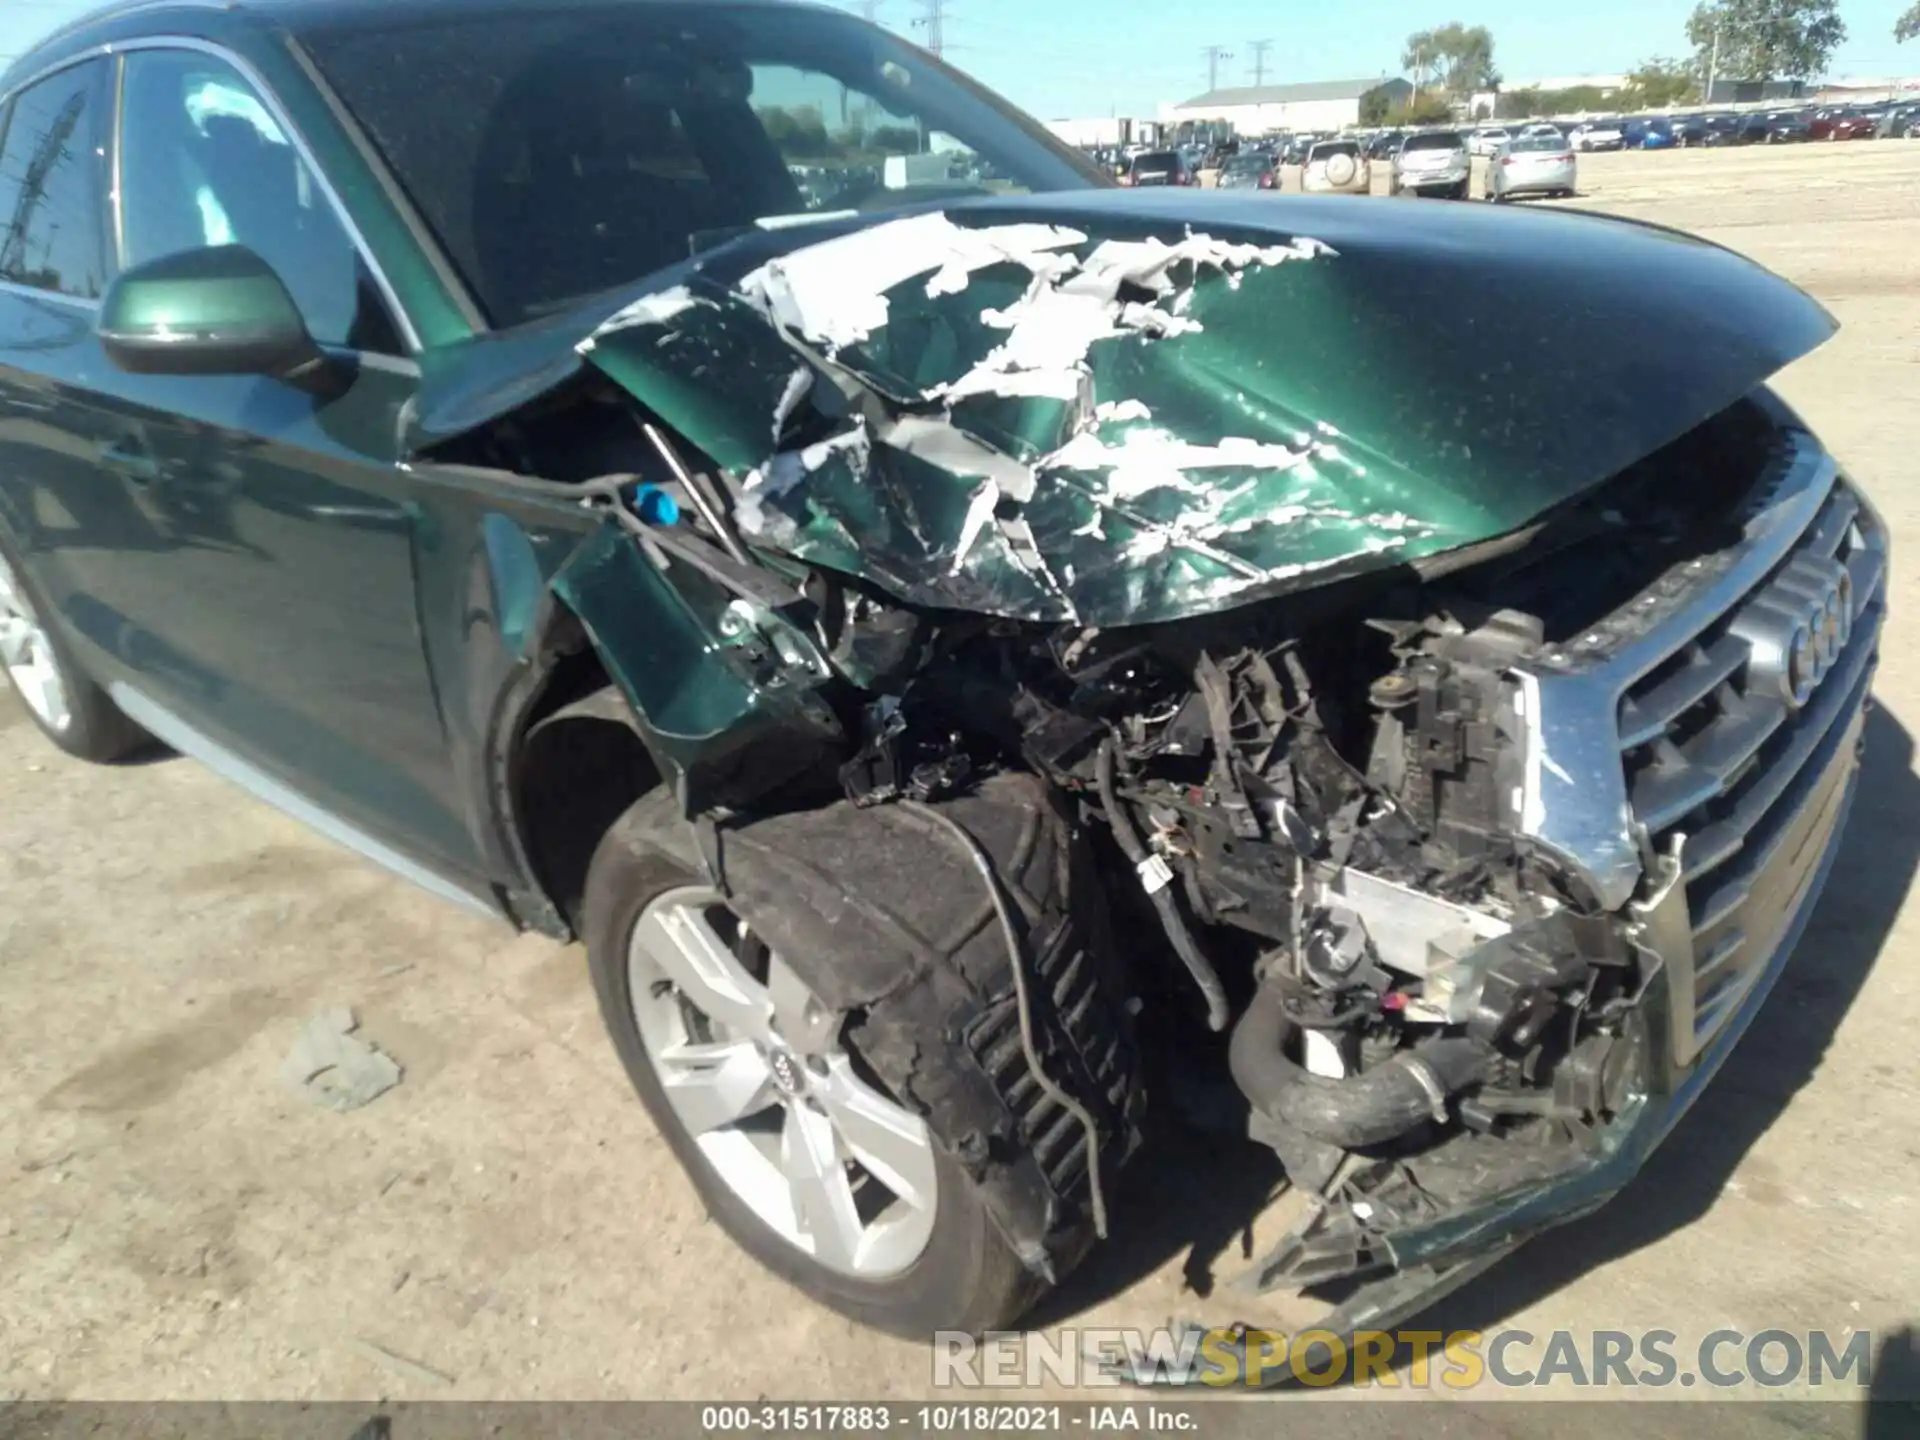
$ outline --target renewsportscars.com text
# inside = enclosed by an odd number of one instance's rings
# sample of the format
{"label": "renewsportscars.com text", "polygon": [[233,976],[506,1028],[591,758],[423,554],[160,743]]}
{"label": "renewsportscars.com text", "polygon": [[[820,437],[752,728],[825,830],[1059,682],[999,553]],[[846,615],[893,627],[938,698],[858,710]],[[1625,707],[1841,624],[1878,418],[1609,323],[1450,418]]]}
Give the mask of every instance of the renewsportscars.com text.
{"label": "renewsportscars.com text", "polygon": [[1347,1341],[1329,1331],[1065,1329],[1049,1334],[998,1331],[979,1339],[961,1332],[936,1332],[932,1352],[932,1381],[936,1388],[1069,1386],[1091,1387],[1160,1382],[1219,1387],[1293,1385],[1468,1390],[1489,1386],[1504,1389],[1708,1389],[1846,1387],[1864,1392],[1871,1384],[1873,1345],[1871,1331],[1715,1330],[1693,1341],[1664,1329],[1531,1332],[1523,1329],[1360,1331]]}

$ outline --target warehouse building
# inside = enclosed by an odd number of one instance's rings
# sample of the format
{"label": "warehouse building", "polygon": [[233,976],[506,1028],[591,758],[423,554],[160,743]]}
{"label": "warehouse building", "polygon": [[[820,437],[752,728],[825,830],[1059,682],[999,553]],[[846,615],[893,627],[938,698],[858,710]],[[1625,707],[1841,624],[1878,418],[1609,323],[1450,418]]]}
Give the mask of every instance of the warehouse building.
{"label": "warehouse building", "polygon": [[1226,121],[1240,135],[1258,135],[1277,130],[1327,132],[1359,124],[1362,104],[1367,96],[1382,91],[1390,104],[1409,100],[1413,86],[1403,78],[1378,78],[1221,88],[1178,104],[1162,105],[1160,120],[1173,126],[1183,121]]}

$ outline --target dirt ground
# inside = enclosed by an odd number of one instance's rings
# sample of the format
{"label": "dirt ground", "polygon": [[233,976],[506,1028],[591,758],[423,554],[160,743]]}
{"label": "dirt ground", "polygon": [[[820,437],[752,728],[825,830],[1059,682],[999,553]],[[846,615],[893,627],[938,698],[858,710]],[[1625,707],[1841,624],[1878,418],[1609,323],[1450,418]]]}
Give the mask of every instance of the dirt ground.
{"label": "dirt ground", "polygon": [[[711,1226],[634,1100],[600,1031],[580,952],[490,926],[391,879],[182,760],[95,770],[44,745],[10,694],[0,699],[0,1393],[33,1397],[901,1398],[931,1393],[928,1350],[859,1331],[766,1277]],[[1891,1330],[1920,1319],[1920,1148],[1913,1020],[1920,1009],[1919,912],[1907,905],[1920,834],[1912,725],[1920,720],[1920,660],[1901,641],[1920,598],[1920,482],[1911,476],[1920,408],[1920,144],[1890,143],[1581,158],[1582,204],[1696,231],[1746,252],[1813,291],[1843,323],[1840,337],[1786,374],[1783,389],[1874,495],[1894,530],[1893,608],[1861,798],[1829,891],[1787,976],[1724,1074],[1629,1192],[1604,1211],[1535,1243],[1441,1306],[1437,1325],[1578,1328]],[[1135,1172],[1114,1202],[1120,1232],[1036,1321],[1155,1326],[1171,1315],[1220,1316],[1182,1278],[1238,1268],[1240,1214],[1272,1176],[1252,1148],[1198,1145]],[[362,1111],[337,1115],[292,1098],[275,1076],[301,1020],[328,1003],[347,1004],[405,1069],[405,1083]]]}

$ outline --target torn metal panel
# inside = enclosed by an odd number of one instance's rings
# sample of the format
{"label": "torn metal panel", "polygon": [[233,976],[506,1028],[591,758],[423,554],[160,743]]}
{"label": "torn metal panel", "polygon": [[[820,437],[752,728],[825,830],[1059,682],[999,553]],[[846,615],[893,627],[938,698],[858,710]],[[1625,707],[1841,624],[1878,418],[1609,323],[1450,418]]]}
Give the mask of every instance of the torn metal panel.
{"label": "torn metal panel", "polygon": [[695,295],[686,285],[677,285],[658,292],[643,295],[610,316],[596,329],[595,333],[579,343],[582,354],[592,349],[596,336],[632,326],[661,326],[670,324],[687,311],[701,305],[710,305],[715,303]]}
{"label": "torn metal panel", "polygon": [[[1832,322],[1805,296],[1728,251],[1648,227],[1555,216],[1515,228],[1448,206],[1395,214],[1393,226],[1341,202],[1099,192],[974,202],[816,238],[796,231],[791,250],[730,268],[724,250],[695,264],[681,283],[635,299],[576,342],[588,359],[719,464],[743,500],[748,541],[872,581],[907,601],[1040,620],[1141,623],[1218,609],[1358,570],[1423,559],[1511,532],[1664,444],[1827,336]],[[1492,320],[1466,301],[1488,264],[1498,264],[1517,301]]]}
{"label": "torn metal panel", "polygon": [[656,561],[608,523],[581,545],[555,577],[553,587],[583,624],[609,673],[632,706],[638,731],[690,813],[751,798],[819,761],[841,740],[840,724],[815,689],[827,672],[808,640],[779,618],[728,593],[696,567],[668,556]]}

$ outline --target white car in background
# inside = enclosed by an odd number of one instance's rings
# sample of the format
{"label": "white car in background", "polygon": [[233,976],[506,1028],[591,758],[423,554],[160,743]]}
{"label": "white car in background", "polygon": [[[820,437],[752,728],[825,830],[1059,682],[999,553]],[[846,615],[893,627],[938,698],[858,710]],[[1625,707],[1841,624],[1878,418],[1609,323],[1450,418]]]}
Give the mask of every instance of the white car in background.
{"label": "white car in background", "polygon": [[1466,140],[1457,130],[1428,130],[1409,136],[1394,156],[1388,194],[1410,193],[1419,196],[1437,196],[1459,200],[1468,198],[1471,169],[1471,160]]}
{"label": "white car in background", "polygon": [[1624,130],[1620,121],[1610,119],[1587,122],[1575,127],[1568,138],[1574,151],[1599,151],[1618,150],[1623,148],[1625,139]]}
{"label": "white car in background", "polygon": [[1576,157],[1564,138],[1550,130],[1545,133],[1518,136],[1502,146],[1490,160],[1486,170],[1485,195],[1489,201],[1500,203],[1525,195],[1556,197],[1572,197],[1577,189]]}
{"label": "white car in background", "polygon": [[1504,127],[1492,127],[1475,131],[1470,138],[1469,147],[1471,154],[1475,156],[1493,156],[1511,137],[1509,130]]}
{"label": "white car in background", "polygon": [[1342,139],[1317,142],[1308,149],[1303,172],[1303,190],[1308,193],[1369,194],[1371,189],[1370,166],[1358,141]]}

